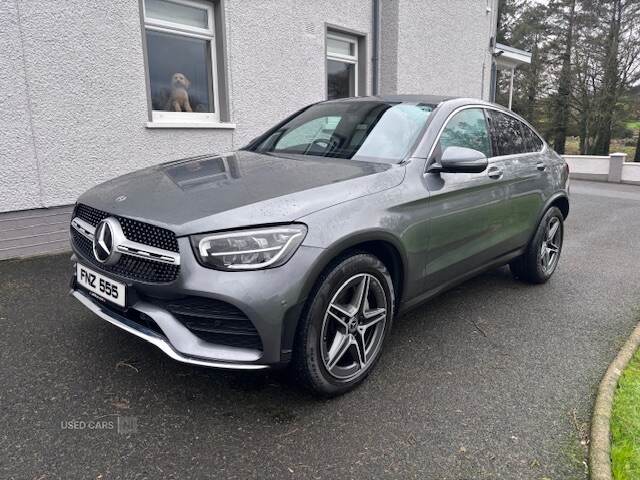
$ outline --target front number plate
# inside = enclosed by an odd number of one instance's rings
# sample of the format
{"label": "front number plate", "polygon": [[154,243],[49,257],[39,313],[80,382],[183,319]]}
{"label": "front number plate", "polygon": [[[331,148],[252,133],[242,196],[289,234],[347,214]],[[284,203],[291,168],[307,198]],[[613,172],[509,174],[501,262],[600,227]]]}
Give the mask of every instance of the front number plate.
{"label": "front number plate", "polygon": [[100,297],[123,307],[125,306],[125,298],[126,292],[124,284],[108,278],[81,264],[76,263],[76,280],[79,285]]}

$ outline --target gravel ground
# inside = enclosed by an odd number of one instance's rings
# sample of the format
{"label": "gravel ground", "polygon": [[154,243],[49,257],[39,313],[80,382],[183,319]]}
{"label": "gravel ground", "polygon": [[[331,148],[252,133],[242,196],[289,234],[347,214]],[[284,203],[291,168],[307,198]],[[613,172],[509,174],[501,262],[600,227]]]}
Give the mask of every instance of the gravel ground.
{"label": "gravel ground", "polygon": [[598,381],[633,327],[634,306],[639,304],[640,187],[572,182],[572,210],[567,223],[565,246],[557,273],[547,285],[532,287],[513,281],[506,268],[495,270],[465,283],[398,319],[376,372],[355,392],[330,401],[315,400],[278,372],[225,372],[181,365],[165,357],[159,350],[93,316],[67,295],[70,266],[66,255],[0,263],[0,479],[173,478],[302,478],[555,479],[586,478],[582,445]]}

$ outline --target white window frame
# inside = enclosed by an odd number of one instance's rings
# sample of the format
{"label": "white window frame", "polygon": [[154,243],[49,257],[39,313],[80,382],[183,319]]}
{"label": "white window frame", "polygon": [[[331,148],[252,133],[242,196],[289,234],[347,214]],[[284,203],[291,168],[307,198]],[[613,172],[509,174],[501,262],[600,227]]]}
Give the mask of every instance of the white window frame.
{"label": "white window frame", "polygon": [[[147,30],[150,30],[206,40],[210,42],[211,67],[212,91],[213,106],[214,112],[171,112],[159,110],[151,110],[151,122],[146,126],[153,127],[162,127],[185,126],[194,127],[215,126],[219,124],[219,99],[216,52],[216,41],[214,25],[214,7],[212,2],[203,0],[169,0],[173,3],[207,10],[208,28],[204,29],[158,19],[147,17],[145,1],[142,0],[145,35]],[[151,91],[147,91],[148,96],[151,97]]]}
{"label": "white window frame", "polygon": [[[352,55],[346,55],[329,52],[328,43],[326,41],[326,59],[354,65],[354,96],[359,96],[359,83],[358,72],[359,68],[358,53],[358,38],[354,36],[331,31],[326,33],[326,40],[331,39],[348,42],[352,45],[354,54]],[[326,80],[328,83],[328,69],[326,75],[327,79]],[[328,88],[326,94],[328,97]]]}

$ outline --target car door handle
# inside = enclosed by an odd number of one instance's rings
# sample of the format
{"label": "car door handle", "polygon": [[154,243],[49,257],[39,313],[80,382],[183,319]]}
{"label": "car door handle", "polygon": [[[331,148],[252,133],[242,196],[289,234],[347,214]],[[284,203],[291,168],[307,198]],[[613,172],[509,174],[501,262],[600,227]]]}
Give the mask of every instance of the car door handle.
{"label": "car door handle", "polygon": [[542,171],[544,171],[546,168],[546,164],[543,162],[538,162],[536,165],[537,170]]}
{"label": "car door handle", "polygon": [[502,168],[501,168],[497,166],[491,166],[489,169],[487,175],[488,173],[489,178],[496,179],[500,179],[502,176],[504,172],[503,172]]}

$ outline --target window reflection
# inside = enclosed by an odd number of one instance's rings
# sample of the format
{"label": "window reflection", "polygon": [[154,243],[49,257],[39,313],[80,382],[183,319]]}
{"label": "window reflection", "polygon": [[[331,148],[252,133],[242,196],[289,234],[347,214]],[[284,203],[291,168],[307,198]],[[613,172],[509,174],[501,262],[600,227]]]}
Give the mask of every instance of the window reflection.
{"label": "window reflection", "polygon": [[414,144],[434,106],[423,104],[396,104],[378,101],[353,101],[351,102],[330,102],[313,105],[282,125],[252,148],[259,152],[269,152],[342,158],[350,158],[368,161],[393,162],[403,158]]}
{"label": "window reflection", "polygon": [[491,156],[490,138],[488,132],[484,114],[481,109],[465,109],[456,114],[448,123],[441,136],[440,141],[440,146],[442,153],[448,147],[452,146],[470,148],[484,153],[487,158]]}
{"label": "window reflection", "polygon": [[234,155],[224,157],[207,158],[200,160],[193,160],[168,166],[164,170],[165,174],[180,188],[185,191],[192,190],[198,190],[211,187],[213,184],[241,177],[237,158]]}
{"label": "window reflection", "polygon": [[515,118],[497,111],[490,111],[493,131],[495,138],[496,146],[498,155],[507,155],[523,153],[527,151],[527,146],[525,142],[521,128],[521,123]]}

